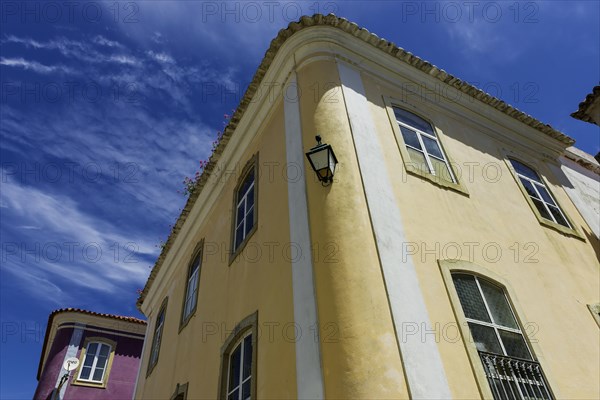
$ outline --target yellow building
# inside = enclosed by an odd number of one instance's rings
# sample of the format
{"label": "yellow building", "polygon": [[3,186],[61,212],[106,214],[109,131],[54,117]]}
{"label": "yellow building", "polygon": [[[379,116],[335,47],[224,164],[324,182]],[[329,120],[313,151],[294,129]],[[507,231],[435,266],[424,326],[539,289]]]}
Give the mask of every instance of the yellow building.
{"label": "yellow building", "polygon": [[[574,141],[567,136],[344,19],[316,14],[291,24],[273,40],[251,84],[169,238],[137,303],[148,319],[148,331],[135,397],[139,399],[393,399],[397,398],[462,399],[598,399],[600,392],[599,268],[597,239],[566,193],[559,158]],[[338,160],[332,184],[321,184],[304,154],[314,146],[317,133],[331,146]]]}

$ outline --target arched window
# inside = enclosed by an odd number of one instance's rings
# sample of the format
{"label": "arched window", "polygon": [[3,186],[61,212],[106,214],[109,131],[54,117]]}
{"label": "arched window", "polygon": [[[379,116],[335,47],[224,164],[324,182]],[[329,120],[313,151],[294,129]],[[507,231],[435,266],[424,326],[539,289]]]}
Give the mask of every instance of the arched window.
{"label": "arched window", "polygon": [[200,280],[203,251],[202,253],[204,240],[201,240],[195,251],[193,260],[188,267],[186,282],[186,287],[182,312],[181,325],[180,323],[181,329],[186,325],[196,309],[197,305],[198,293]]}
{"label": "arched window", "polygon": [[246,400],[251,398],[253,345],[252,347],[252,334],[249,330],[245,336],[240,339],[234,346],[229,356],[229,365],[227,391],[227,400]]}
{"label": "arched window", "polygon": [[166,311],[168,300],[166,297],[159,310],[157,318],[155,324],[149,358],[147,375],[149,375],[157,364],[159,356],[163,333],[166,315]]}
{"label": "arched window", "polygon": [[452,183],[456,183],[456,179],[453,175],[446,156],[441,146],[436,133],[431,124],[422,118],[406,110],[397,107],[393,107],[394,114],[402,135],[403,140],[410,158],[410,162],[417,166],[419,171],[436,176],[444,180]]}
{"label": "arched window", "polygon": [[224,344],[222,350],[222,358],[220,390],[219,399],[226,400],[248,400],[256,398],[256,354],[258,313],[257,312],[247,317],[238,324]]}
{"label": "arched window", "polygon": [[509,159],[517,177],[542,218],[563,226],[567,228],[572,228],[565,215],[536,171],[522,163],[513,159]]}
{"label": "arched window", "polygon": [[453,273],[452,278],[459,300],[481,360],[491,390],[495,399],[500,400],[535,399],[553,399],[540,365],[535,361],[518,320],[503,289],[495,284],[476,276],[462,273]]}
{"label": "arched window", "polygon": [[258,153],[251,158],[243,169],[239,180],[234,192],[234,198],[232,222],[232,236],[230,264],[242,250],[257,227],[257,206],[258,194],[257,189],[258,167]]}

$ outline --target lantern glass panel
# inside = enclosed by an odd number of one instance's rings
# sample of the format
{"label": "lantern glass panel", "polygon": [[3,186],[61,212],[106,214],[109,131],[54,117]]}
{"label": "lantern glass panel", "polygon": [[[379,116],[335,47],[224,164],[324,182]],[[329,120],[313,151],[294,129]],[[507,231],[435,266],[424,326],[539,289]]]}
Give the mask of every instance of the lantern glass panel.
{"label": "lantern glass panel", "polygon": [[327,167],[328,163],[328,153],[329,153],[326,149],[322,149],[318,151],[310,154],[310,158],[313,164],[314,168],[318,171],[322,170],[322,169]]}

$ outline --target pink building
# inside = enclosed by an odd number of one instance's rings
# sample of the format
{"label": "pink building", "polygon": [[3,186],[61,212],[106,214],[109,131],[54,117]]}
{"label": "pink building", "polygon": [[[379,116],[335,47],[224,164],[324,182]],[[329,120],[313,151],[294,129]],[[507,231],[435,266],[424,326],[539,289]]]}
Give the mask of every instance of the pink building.
{"label": "pink building", "polygon": [[[50,314],[37,374],[38,384],[33,400],[100,400],[104,399],[111,400],[131,399],[133,394],[141,357],[147,322],[136,318],[97,313],[85,310],[68,308],[56,310]],[[69,372],[63,367],[67,359],[79,361],[77,368]]]}

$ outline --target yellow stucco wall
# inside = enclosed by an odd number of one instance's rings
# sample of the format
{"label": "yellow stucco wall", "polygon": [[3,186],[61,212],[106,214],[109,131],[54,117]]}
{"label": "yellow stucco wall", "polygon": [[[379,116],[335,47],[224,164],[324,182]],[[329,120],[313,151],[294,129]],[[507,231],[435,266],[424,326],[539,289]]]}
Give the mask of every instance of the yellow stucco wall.
{"label": "yellow stucco wall", "polygon": [[[515,132],[503,126],[508,117],[495,110],[462,110],[469,118],[460,117],[449,111],[457,105],[441,105],[411,95],[406,106],[428,118],[443,135],[442,142],[447,155],[456,163],[463,192],[444,188],[418,176],[407,175],[383,98],[406,99],[401,79],[393,83],[362,73],[370,113],[399,208],[408,243],[397,243],[410,249],[431,323],[424,339],[436,341],[453,398],[481,398],[476,376],[477,363],[472,366],[467,349],[474,344],[465,343],[457,327],[458,322],[438,260],[457,257],[489,271],[504,284],[555,395],[561,398],[595,398],[600,391],[600,333],[586,305],[599,302],[598,244],[561,186],[567,180],[550,167],[547,155],[556,150],[542,148],[547,136],[524,125]],[[241,166],[258,151],[262,173],[258,182],[258,226],[245,257],[229,266],[228,251],[231,240],[232,195],[237,179],[230,179],[206,221],[195,234],[194,243],[205,238],[205,249],[218,247],[218,253],[205,256],[200,281],[198,308],[188,325],[179,333],[186,274],[194,246],[187,248],[180,264],[162,266],[176,269],[175,278],[162,288],[151,291],[146,301],[150,310],[147,341],[136,398],[169,398],[178,384],[189,382],[188,398],[217,398],[221,347],[234,325],[258,309],[259,324],[257,398],[293,398],[297,397],[295,345],[284,328],[293,323],[292,276],[289,248],[289,231],[284,112],[281,99],[272,104],[274,111],[241,158]],[[396,337],[406,333],[395,330],[366,200],[361,176],[336,63],[332,58],[311,61],[296,59],[304,152],[314,145],[316,133],[333,146],[340,162],[332,185],[322,188],[306,161],[304,165],[310,228],[325,398],[409,398],[409,390]],[[504,160],[508,153],[528,160],[549,183],[549,188],[582,237],[568,236],[538,222]],[[166,295],[169,301],[160,358],[150,377],[145,378],[156,313]],[[499,139],[498,130],[514,139]],[[273,326],[274,337],[270,337],[267,326]],[[272,260],[268,253],[269,246],[274,248]],[[257,258],[255,248],[263,250]]]}
{"label": "yellow stucco wall", "polygon": [[[560,176],[554,176],[542,154],[547,151],[540,147],[538,154],[512,143],[504,143],[463,118],[445,114],[434,103],[387,86],[373,77],[363,74],[372,117],[377,127],[378,138],[385,152],[386,165],[391,174],[408,241],[426,303],[437,338],[449,383],[456,398],[475,398],[479,395],[465,351],[463,340],[456,340],[457,332],[451,325],[457,323],[437,264],[438,259],[459,257],[492,270],[511,285],[513,292],[512,302],[517,304],[523,315],[518,316],[530,335],[529,340],[537,343],[533,348],[555,393],[565,398],[595,398],[600,391],[598,377],[600,373],[600,334],[585,304],[597,302],[600,294],[598,255],[593,249],[593,234],[559,184],[567,180]],[[410,108],[428,118],[446,136],[443,144],[447,153],[462,171],[461,183],[467,188],[469,196],[437,186],[429,181],[406,173],[390,123],[382,95],[407,100]],[[507,152],[525,158],[550,184],[549,188],[564,211],[586,238],[582,240],[565,235],[540,224],[530,208],[504,160]],[[503,129],[489,122],[490,130]],[[525,127],[533,136],[542,134]],[[436,337],[429,333],[429,340]]]}
{"label": "yellow stucco wall", "polygon": [[395,398],[408,396],[387,300],[386,293],[371,227],[343,97],[340,89],[336,63],[330,61],[320,61],[309,64],[298,72],[298,82],[303,94],[301,104],[303,138],[305,148],[313,147],[315,133],[321,133],[324,141],[332,145],[340,161],[333,184],[325,188],[308,174],[307,191],[312,241],[329,251],[315,258],[314,266],[319,320],[322,328],[329,326],[330,330],[323,330],[321,348],[326,398],[334,399],[351,398]]}
{"label": "yellow stucco wall", "polygon": [[[155,315],[150,316],[148,336],[137,394],[140,399],[169,399],[178,384],[189,382],[188,393],[191,398],[216,398],[218,393],[221,347],[237,323],[257,310],[259,322],[257,396],[266,399],[294,398],[296,389],[293,327],[284,332],[285,325],[294,323],[291,284],[291,272],[289,252],[284,251],[289,235],[286,185],[281,173],[285,162],[285,141],[283,125],[283,110],[280,100],[271,118],[257,137],[245,151],[237,173],[228,178],[222,197],[211,210],[209,219],[197,233],[194,242],[205,239],[205,254],[201,272],[197,310],[186,327],[179,333],[179,328],[188,263],[176,265],[175,279],[167,286],[166,290],[151,297],[159,299],[157,309],[165,296],[169,297],[159,361],[149,377],[145,379],[155,319]],[[229,257],[233,195],[238,176],[244,165],[258,150],[261,172],[258,182],[258,228],[241,254],[229,266]],[[184,260],[191,261],[193,247],[185,249]],[[273,249],[270,257],[269,248]]]}

